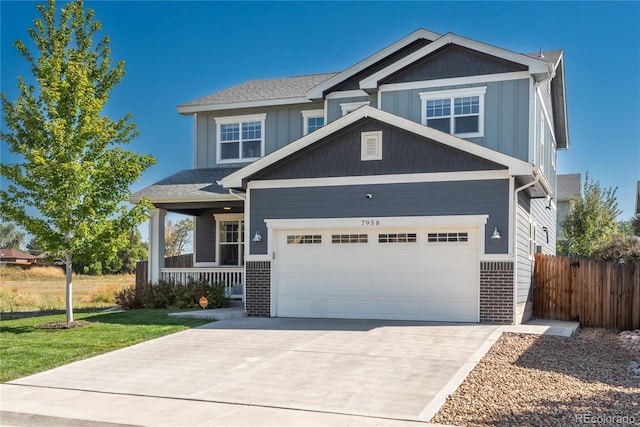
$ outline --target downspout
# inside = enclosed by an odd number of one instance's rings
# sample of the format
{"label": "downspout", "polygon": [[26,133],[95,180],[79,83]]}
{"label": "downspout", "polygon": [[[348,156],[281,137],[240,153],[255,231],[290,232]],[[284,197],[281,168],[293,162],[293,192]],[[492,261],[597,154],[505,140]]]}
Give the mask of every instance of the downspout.
{"label": "downspout", "polygon": [[532,182],[523,185],[514,190],[514,200],[513,217],[514,225],[513,230],[514,232],[512,237],[514,242],[513,247],[513,257],[514,261],[513,272],[513,307],[514,311],[513,316],[513,324],[516,324],[517,308],[517,286],[518,272],[517,267],[518,263],[517,252],[518,254],[517,235],[517,224],[518,218],[517,214],[518,200],[518,194],[522,191],[535,185],[539,182],[541,175],[536,171],[533,172],[535,178]]}
{"label": "downspout", "polygon": [[232,188],[229,188],[228,191],[230,195],[239,199],[243,201],[247,200],[246,199],[246,197],[243,197],[236,193],[234,193]]}

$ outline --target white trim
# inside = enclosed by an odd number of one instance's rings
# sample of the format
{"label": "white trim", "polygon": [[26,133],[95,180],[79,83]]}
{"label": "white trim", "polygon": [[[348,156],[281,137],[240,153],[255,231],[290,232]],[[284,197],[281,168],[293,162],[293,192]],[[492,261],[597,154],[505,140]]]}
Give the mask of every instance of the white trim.
{"label": "white trim", "polygon": [[[221,221],[225,221],[236,222],[245,221],[245,213],[219,213],[213,215],[215,222],[215,257],[216,261],[214,262],[215,266],[224,267],[233,267],[230,265],[220,265],[220,246],[221,242],[220,235],[220,228],[219,226]],[[244,246],[248,237],[246,233],[244,233],[245,242],[242,242],[242,231],[240,226],[238,229],[239,234],[238,238],[240,241],[235,243],[239,246],[241,242]],[[243,262],[240,264],[234,267],[240,267],[244,266],[245,262]]]}
{"label": "white trim", "polygon": [[380,175],[351,176],[347,177],[308,178],[292,179],[266,180],[250,181],[246,189],[288,188],[342,186],[365,185],[434,182],[472,181],[481,180],[491,180],[510,179],[511,177],[507,170],[496,170],[494,171],[475,171],[449,172],[406,174]]}
{"label": "white trim", "polygon": [[496,261],[504,262],[502,261],[509,262],[513,262],[513,255],[511,254],[481,254],[480,257],[480,261],[483,262],[492,262]]}
{"label": "white trim", "polygon": [[325,110],[323,109],[316,109],[312,110],[302,110],[301,112],[303,119],[303,135],[307,135],[309,133],[308,128],[308,118],[323,118],[324,122],[323,127],[325,123],[326,125]]}
{"label": "white trim", "polygon": [[274,106],[297,104],[311,103],[312,101],[306,97],[297,97],[293,98],[286,98],[262,100],[215,104],[191,105],[181,105],[176,108],[177,112],[181,114],[190,114],[198,112],[218,111],[223,110],[247,108],[257,107]]}
{"label": "white trim", "polygon": [[365,117],[370,117],[382,122],[387,123],[418,135],[438,142],[442,144],[505,166],[509,169],[510,175],[533,175],[534,169],[532,165],[518,159],[451,135],[432,129],[421,124],[369,106],[364,106],[351,113],[330,123],[319,129],[283,147],[231,174],[219,181],[225,188],[242,188],[244,179],[270,165],[328,136]]}
{"label": "white trim", "polygon": [[[256,114],[233,116],[214,117],[214,120],[216,128],[216,139],[215,143],[216,151],[216,160],[217,164],[240,163],[255,161],[265,155],[265,132],[266,113],[259,114]],[[246,158],[242,157],[242,153],[243,149],[242,144],[242,124],[249,122],[261,122],[260,139],[261,155],[257,157]],[[221,148],[220,131],[221,125],[230,124],[234,124],[239,123],[238,158],[224,159],[221,158]]]}
{"label": "white trim", "polygon": [[455,117],[463,117],[460,115],[456,116],[454,110],[455,98],[478,96],[479,100],[478,127],[478,132],[458,133],[450,133],[461,138],[480,137],[484,137],[484,101],[487,87],[485,86],[437,91],[419,92],[421,103],[421,123],[427,127],[426,107],[427,101],[432,100],[447,99],[451,100],[450,109],[452,113],[448,116],[450,121],[450,130],[455,130]]}
{"label": "white trim", "polygon": [[308,98],[322,98],[324,91],[345,80],[375,63],[379,61],[419,39],[425,39],[431,41],[438,39],[442,35],[423,29],[419,29],[363,60],[334,76],[310,90],[307,94]]}
{"label": "white trim", "polygon": [[[536,96],[538,97],[542,111],[544,115],[544,117],[548,125],[554,144],[556,143],[556,139],[550,116],[544,102],[544,100],[540,91],[540,85],[538,85],[536,89]],[[549,81],[548,85],[549,89],[551,86],[550,82]]]}
{"label": "white trim", "polygon": [[508,219],[509,223],[508,228],[509,230],[508,253],[511,257],[510,261],[514,261],[514,243],[516,239],[515,233],[517,232],[515,227],[514,216],[516,213],[514,209],[514,203],[518,203],[515,199],[515,178],[510,176],[509,181],[509,208]]}
{"label": "white trim", "polygon": [[[367,161],[382,160],[382,141],[383,131],[371,131],[369,132],[361,132],[361,161]],[[375,144],[375,149],[373,153],[369,153],[369,143],[372,142]]]}
{"label": "white trim", "polygon": [[198,134],[198,113],[194,113],[193,121],[194,125],[194,156],[193,165],[196,166],[198,165]]}
{"label": "white trim", "polygon": [[546,62],[520,54],[463,37],[450,33],[441,37],[437,40],[418,50],[400,59],[394,63],[360,81],[360,90],[376,89],[380,80],[410,65],[420,59],[447,45],[452,44],[465,47],[483,53],[528,66],[530,74],[543,73],[548,73],[548,66]]}
{"label": "white trim", "polygon": [[367,97],[370,95],[362,89],[356,89],[358,90],[335,91],[330,93],[326,95],[325,99],[338,99],[354,97]]}
{"label": "white trim", "polygon": [[342,112],[343,116],[350,113],[363,106],[369,106],[371,102],[369,101],[361,101],[357,102],[341,103],[340,105]]}
{"label": "white trim", "polygon": [[[437,227],[455,226],[462,227],[477,227],[486,225],[489,215],[449,215],[445,216],[414,216],[392,217],[379,217],[381,224],[375,228],[385,229],[396,228]],[[353,218],[320,218],[298,219],[266,219],[264,220],[269,230],[279,230],[294,229],[298,230],[309,229],[355,229],[362,228],[367,231],[369,229],[362,226],[362,220],[367,218],[357,217]],[[484,233],[479,236],[479,240],[484,240]],[[268,243],[271,244],[271,238]]]}
{"label": "white trim", "polygon": [[465,84],[477,84],[515,80],[531,79],[531,75],[524,70],[519,72],[514,72],[494,74],[451,78],[411,82],[384,84],[379,87],[379,92],[426,89],[438,87],[455,86]]}
{"label": "white trim", "polygon": [[536,97],[537,83],[531,78],[529,86],[529,106],[528,141],[528,161],[533,164],[535,161],[535,129],[537,105],[536,101]]}
{"label": "white trim", "polygon": [[144,197],[148,199],[153,203],[182,203],[199,202],[222,201],[233,201],[237,199],[226,194],[213,194],[209,195],[175,196],[168,197],[162,196],[156,197],[143,195],[138,197],[130,197],[129,200],[132,203],[137,203]]}

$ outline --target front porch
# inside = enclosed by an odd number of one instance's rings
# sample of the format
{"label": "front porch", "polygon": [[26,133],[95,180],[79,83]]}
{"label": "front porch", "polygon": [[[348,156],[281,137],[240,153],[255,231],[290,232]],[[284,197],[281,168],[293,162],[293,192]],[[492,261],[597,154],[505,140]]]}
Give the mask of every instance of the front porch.
{"label": "front porch", "polygon": [[194,267],[186,268],[182,268],[160,268],[160,280],[167,281],[173,281],[177,283],[186,283],[190,280],[199,280],[211,283],[223,282],[225,289],[225,293],[230,299],[244,300],[244,267]]}

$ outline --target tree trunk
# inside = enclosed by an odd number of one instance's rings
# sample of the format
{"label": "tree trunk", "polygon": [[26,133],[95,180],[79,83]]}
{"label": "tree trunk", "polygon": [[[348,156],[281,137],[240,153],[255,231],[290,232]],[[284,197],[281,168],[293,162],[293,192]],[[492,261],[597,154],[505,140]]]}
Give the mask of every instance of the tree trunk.
{"label": "tree trunk", "polygon": [[66,317],[67,323],[73,322],[73,312],[72,289],[72,258],[70,252],[66,254],[65,266],[66,264]]}

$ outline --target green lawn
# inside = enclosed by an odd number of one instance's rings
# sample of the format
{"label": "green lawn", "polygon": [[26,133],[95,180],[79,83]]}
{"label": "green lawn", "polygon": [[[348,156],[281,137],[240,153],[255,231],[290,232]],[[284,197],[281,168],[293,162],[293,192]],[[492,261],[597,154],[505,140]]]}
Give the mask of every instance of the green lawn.
{"label": "green lawn", "polygon": [[100,323],[80,328],[43,330],[35,327],[44,323],[65,321],[64,314],[0,321],[0,382],[5,382],[124,347],[207,323],[209,321],[168,317],[169,310],[160,309],[148,310],[138,310],[91,313],[78,313],[74,314],[74,319]]}

